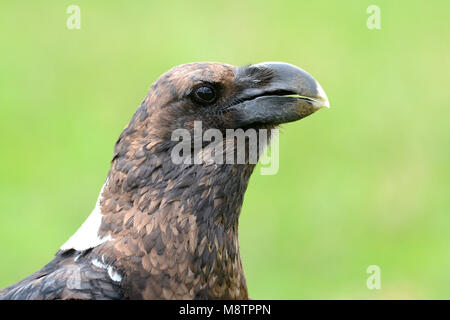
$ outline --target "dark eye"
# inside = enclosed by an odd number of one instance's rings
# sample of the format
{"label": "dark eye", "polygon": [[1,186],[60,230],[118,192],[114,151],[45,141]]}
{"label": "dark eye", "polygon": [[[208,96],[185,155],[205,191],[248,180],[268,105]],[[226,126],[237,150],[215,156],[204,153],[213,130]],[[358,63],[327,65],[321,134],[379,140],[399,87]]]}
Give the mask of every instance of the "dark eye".
{"label": "dark eye", "polygon": [[208,104],[214,102],[216,99],[216,94],[215,89],[209,86],[201,86],[197,88],[196,88],[193,93],[193,98],[198,102],[204,104]]}

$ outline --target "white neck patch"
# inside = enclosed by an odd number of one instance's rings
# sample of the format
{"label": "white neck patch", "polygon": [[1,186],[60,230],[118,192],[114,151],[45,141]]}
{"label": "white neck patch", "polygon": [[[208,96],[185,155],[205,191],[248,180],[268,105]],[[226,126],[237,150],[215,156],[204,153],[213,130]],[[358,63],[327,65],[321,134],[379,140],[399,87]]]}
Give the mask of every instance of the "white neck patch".
{"label": "white neck patch", "polygon": [[61,246],[60,250],[66,250],[73,249],[79,251],[83,251],[88,249],[93,248],[107,241],[111,240],[110,234],[102,238],[99,237],[98,232],[100,228],[103,216],[101,213],[101,207],[100,203],[102,199],[103,190],[108,181],[103,186],[101,191],[95,208],[89,216],[81,226],[72,237],[70,237],[68,241]]}

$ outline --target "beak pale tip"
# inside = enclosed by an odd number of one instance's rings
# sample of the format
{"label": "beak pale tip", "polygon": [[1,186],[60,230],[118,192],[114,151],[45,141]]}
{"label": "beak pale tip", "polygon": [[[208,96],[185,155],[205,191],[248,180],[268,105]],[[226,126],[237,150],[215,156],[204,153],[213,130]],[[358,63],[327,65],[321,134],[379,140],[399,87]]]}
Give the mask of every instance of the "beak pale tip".
{"label": "beak pale tip", "polygon": [[330,108],[330,104],[327,96],[321,85],[317,82],[316,81],[317,95],[321,103],[321,107],[320,105],[319,109],[325,108],[329,109]]}

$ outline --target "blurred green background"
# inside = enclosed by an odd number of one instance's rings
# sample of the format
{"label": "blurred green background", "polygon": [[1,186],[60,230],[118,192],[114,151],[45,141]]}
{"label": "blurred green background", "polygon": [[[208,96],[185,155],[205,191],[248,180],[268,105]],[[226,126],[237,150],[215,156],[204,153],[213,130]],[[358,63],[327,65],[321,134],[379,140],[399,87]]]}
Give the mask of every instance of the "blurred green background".
{"label": "blurred green background", "polygon": [[[449,133],[450,107],[450,36],[448,18],[450,1],[197,1],[79,1],[1,1],[0,13],[0,288],[15,282],[43,266],[86,218],[93,208],[108,171],[114,143],[154,80],[172,66],[193,61],[218,61],[237,65],[277,60],[299,65],[317,78],[327,92],[332,107],[299,122],[285,125],[280,135],[280,170],[275,176],[262,176],[256,171],[249,185],[240,221],[241,250],[250,296],[255,299],[349,299],[450,298],[450,137]],[[366,8],[372,3],[381,7],[381,30],[368,30]],[[81,7],[81,30],[68,30],[66,9],[71,3]],[[381,269],[381,290],[369,290],[366,286],[368,265],[378,265]]]}

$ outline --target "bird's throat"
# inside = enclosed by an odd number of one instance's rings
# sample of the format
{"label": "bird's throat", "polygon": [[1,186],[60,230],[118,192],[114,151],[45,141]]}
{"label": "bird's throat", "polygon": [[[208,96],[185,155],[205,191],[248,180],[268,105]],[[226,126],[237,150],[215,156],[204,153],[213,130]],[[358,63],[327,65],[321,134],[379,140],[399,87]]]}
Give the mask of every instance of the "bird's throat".
{"label": "bird's throat", "polygon": [[161,157],[152,156],[139,159],[121,161],[120,157],[114,160],[102,195],[101,208],[103,219],[99,233],[100,237],[110,236],[112,240],[95,249],[99,255],[114,256],[114,267],[120,270],[128,270],[123,279],[127,284],[128,295],[132,298],[157,299],[205,299],[209,298],[236,299],[247,299],[247,290],[239,251],[238,234],[238,220],[246,188],[254,166],[250,165],[184,165],[176,166]]}

